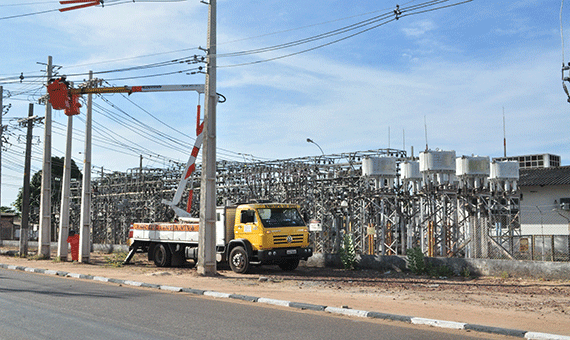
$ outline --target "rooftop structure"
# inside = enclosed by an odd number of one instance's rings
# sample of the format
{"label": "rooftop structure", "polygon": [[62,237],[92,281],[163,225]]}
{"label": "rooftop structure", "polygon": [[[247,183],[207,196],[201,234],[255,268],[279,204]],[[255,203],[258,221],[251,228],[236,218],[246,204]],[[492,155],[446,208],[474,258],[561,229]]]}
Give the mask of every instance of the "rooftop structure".
{"label": "rooftop structure", "polygon": [[532,155],[525,155],[519,156],[503,157],[493,158],[494,161],[515,161],[519,162],[520,169],[541,168],[559,167],[561,165],[561,161],[560,156],[556,155],[548,154],[536,154]]}

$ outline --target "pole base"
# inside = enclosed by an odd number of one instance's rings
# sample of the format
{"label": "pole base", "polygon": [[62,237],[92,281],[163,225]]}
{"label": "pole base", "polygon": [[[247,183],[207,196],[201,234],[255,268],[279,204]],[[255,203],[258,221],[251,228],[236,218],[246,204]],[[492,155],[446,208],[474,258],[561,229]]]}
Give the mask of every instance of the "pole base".
{"label": "pole base", "polygon": [[197,265],[197,273],[203,276],[213,276],[217,275],[216,263],[215,262],[213,263],[208,263],[204,265],[200,264]]}

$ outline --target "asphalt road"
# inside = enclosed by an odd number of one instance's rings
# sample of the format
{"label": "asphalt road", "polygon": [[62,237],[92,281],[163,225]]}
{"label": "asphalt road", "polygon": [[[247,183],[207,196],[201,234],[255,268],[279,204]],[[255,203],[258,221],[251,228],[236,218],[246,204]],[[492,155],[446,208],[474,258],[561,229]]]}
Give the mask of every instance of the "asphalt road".
{"label": "asphalt road", "polygon": [[408,325],[396,322],[364,321],[354,318],[334,316],[321,313],[297,311],[242,302],[232,302],[180,293],[163,292],[150,289],[140,289],[52,276],[0,269],[0,339],[305,339],[466,339],[496,338],[488,334],[469,333],[464,331],[444,330]]}

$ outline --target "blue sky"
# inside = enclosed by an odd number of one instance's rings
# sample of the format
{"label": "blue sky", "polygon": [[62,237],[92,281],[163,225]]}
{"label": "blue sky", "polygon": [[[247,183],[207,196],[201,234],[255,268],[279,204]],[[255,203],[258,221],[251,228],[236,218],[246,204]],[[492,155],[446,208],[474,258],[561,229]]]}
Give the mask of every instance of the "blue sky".
{"label": "blue sky", "polygon": [[[228,101],[218,105],[217,138],[219,160],[276,159],[320,155],[318,147],[305,141],[310,137],[328,154],[393,147],[416,154],[426,147],[424,121],[427,126],[427,142],[431,149],[455,150],[458,156],[474,154],[495,157],[503,155],[503,107],[505,115],[508,155],[549,153],[561,155],[563,164],[570,164],[569,105],[561,86],[562,46],[560,32],[560,1],[518,1],[510,3],[481,0],[426,13],[404,17],[335,44],[274,61],[256,63],[301,51],[334,40],[330,39],[295,47],[245,56],[221,56],[225,54],[278,45],[332,31],[392,11],[398,2],[380,0],[359,2],[302,0],[231,1],[218,0],[218,90]],[[62,73],[79,85],[90,69],[97,72],[170,61],[204,53],[197,48],[206,46],[208,7],[197,0],[171,2],[107,1],[105,5],[62,13],[56,12],[0,20],[3,44],[0,83],[4,88],[4,105],[12,105],[2,122],[8,126],[10,144],[2,156],[2,205],[11,205],[22,182],[24,146],[17,139],[26,132],[16,129],[13,119],[27,115],[28,102],[35,102],[45,92],[43,72],[49,54]],[[108,171],[138,167],[140,153],[145,167],[163,167],[173,161],[187,162],[194,136],[196,107],[201,98],[193,92],[96,96],[94,118],[98,143],[93,148],[94,177],[102,167]],[[168,66],[94,75],[114,85],[203,84],[204,74],[173,73],[198,67],[179,62]],[[58,1],[22,0],[1,0],[0,18],[61,8]],[[53,156],[63,156],[66,118],[62,111],[54,111]],[[82,167],[84,109],[74,121],[73,159]],[[127,115],[163,132],[162,137],[149,133],[145,127],[129,128],[109,118]],[[561,14],[566,37],[570,38],[570,3]],[[33,173],[41,168],[42,145],[34,146]],[[110,144],[119,134],[130,149]],[[403,8],[425,2],[421,0],[398,3]],[[44,115],[45,106],[35,105],[35,114]],[[33,134],[43,140],[43,128],[38,126]],[[566,41],[566,62],[570,61],[570,41]],[[174,141],[157,144],[169,135]],[[24,81],[12,80],[23,72]]]}

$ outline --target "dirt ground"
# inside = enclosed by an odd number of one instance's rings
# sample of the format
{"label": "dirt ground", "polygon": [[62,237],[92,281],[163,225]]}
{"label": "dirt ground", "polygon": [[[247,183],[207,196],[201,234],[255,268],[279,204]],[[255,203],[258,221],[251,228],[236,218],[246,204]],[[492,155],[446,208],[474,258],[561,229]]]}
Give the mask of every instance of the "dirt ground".
{"label": "dirt ground", "polygon": [[93,253],[88,264],[44,260],[24,259],[9,255],[0,256],[0,263],[54,270],[142,282],[207,290],[330,306],[427,318],[562,335],[570,335],[570,281],[557,281],[535,280],[515,277],[441,278],[420,277],[412,274],[393,271],[360,270],[348,271],[340,269],[300,267],[292,272],[284,272],[275,266],[256,267],[248,274],[237,274],[225,267],[218,268],[218,275],[214,277],[204,277],[199,275],[190,263],[184,268],[158,268],[146,260],[146,255],[136,254],[131,265],[121,266],[122,255]]}

